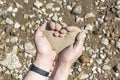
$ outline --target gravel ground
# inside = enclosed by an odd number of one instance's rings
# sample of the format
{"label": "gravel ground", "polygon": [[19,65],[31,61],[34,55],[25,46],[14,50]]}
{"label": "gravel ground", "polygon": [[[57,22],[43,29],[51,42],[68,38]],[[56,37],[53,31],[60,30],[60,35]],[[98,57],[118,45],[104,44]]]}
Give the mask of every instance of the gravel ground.
{"label": "gravel ground", "polygon": [[36,51],[33,39],[35,31],[39,25],[40,25],[47,21],[52,21],[57,22],[64,26],[74,25],[79,27],[80,28],[85,31],[86,35],[86,38],[83,51],[83,55],[76,61],[71,70],[69,80],[120,80],[120,0],[0,0],[0,76],[0,80],[22,80],[25,74],[27,73],[29,66],[34,59]]}

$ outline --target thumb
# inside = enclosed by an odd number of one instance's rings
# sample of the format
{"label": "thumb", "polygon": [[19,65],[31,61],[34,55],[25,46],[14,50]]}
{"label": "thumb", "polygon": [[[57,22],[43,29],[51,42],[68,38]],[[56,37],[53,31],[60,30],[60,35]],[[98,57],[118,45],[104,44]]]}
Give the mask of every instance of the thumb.
{"label": "thumb", "polygon": [[73,46],[77,51],[82,51],[83,46],[84,42],[85,34],[84,32],[79,32],[77,36],[76,35],[76,39]]}

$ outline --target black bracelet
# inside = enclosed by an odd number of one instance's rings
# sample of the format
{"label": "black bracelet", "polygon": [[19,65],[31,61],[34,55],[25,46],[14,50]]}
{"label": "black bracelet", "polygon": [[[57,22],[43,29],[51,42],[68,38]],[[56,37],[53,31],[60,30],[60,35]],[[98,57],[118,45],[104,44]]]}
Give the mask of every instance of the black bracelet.
{"label": "black bracelet", "polygon": [[43,76],[49,77],[47,76],[49,76],[49,72],[43,70],[37,67],[33,64],[31,64],[30,69],[30,71],[33,71]]}

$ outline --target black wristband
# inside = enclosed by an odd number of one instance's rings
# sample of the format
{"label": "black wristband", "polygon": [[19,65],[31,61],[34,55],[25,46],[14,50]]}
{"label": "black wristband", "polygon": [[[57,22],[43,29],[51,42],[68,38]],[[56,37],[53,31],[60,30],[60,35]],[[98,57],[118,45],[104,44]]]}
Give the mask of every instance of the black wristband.
{"label": "black wristband", "polygon": [[30,71],[33,71],[43,76],[49,77],[47,76],[49,76],[49,72],[43,70],[37,67],[33,64],[31,64],[30,69]]}

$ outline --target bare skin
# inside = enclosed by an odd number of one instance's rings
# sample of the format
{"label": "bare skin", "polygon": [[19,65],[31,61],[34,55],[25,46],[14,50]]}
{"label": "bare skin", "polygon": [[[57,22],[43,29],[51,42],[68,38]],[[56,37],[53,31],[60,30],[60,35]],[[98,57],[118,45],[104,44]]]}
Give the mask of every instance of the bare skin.
{"label": "bare skin", "polygon": [[[69,26],[65,28],[61,28],[63,27],[61,25],[57,23],[52,22],[49,24],[49,28],[54,31],[53,35],[57,37],[64,37],[64,35],[68,32],[72,32],[76,31],[79,32],[74,43],[63,50],[61,52],[58,56],[57,54],[56,62],[57,62],[56,64],[53,72],[52,75],[49,80],[67,80],[69,73],[70,68],[73,63],[79,58],[77,57],[80,57],[82,53],[82,49],[84,40],[84,33],[78,28],[74,26]],[[51,69],[51,68],[56,56],[56,54],[52,49],[50,44],[46,37],[44,36],[43,31],[47,29],[46,28],[47,24],[44,24],[40,27],[39,27],[35,35],[35,41],[37,49],[38,53],[37,51],[37,56],[35,61],[34,64],[38,67],[49,72]],[[31,71],[30,70],[24,80],[47,80],[47,78],[34,72]]]}

